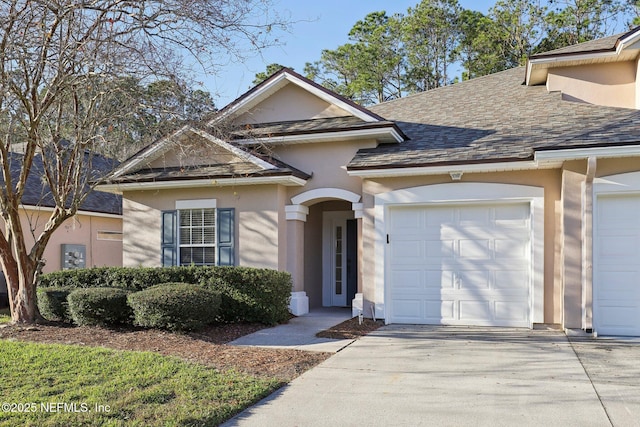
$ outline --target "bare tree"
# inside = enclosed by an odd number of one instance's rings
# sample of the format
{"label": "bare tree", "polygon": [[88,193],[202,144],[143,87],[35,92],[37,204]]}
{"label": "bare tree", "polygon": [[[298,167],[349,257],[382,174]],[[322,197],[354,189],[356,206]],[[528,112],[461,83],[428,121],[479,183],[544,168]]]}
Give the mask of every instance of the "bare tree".
{"label": "bare tree", "polygon": [[[0,232],[0,261],[7,280],[11,314],[13,323],[32,323],[39,319],[35,293],[44,250],[54,231],[66,220],[74,215],[103,170],[96,169],[94,153],[113,152],[119,142],[118,129],[140,102],[128,79],[145,82],[161,79],[184,85],[189,77],[189,64],[199,65],[205,72],[214,73],[225,62],[242,59],[245,55],[258,52],[264,46],[275,43],[274,32],[286,28],[286,23],[273,13],[269,0],[0,0],[0,166],[4,185],[0,189],[0,211],[5,227]],[[25,234],[35,230],[24,230],[20,217],[21,202],[28,179],[39,179],[55,206],[43,227],[35,235],[35,243],[29,248],[25,242]]]}

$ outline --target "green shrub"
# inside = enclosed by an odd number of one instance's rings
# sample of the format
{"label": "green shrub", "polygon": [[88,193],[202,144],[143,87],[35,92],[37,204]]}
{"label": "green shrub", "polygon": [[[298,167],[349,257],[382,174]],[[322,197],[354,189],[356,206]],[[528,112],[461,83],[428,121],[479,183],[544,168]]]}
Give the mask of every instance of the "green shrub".
{"label": "green shrub", "polygon": [[46,319],[52,321],[59,321],[71,323],[72,319],[69,312],[67,298],[69,294],[73,289],[67,288],[60,288],[55,287],[51,288],[37,288],[37,298],[38,308],[42,316]]}
{"label": "green shrub", "polygon": [[127,299],[128,291],[123,289],[100,287],[95,288],[77,289],[69,294],[67,298],[69,311],[74,322],[80,326],[90,325],[111,326],[120,325],[130,323],[132,313],[130,308],[127,304]]}
{"label": "green shrub", "polygon": [[133,309],[134,319],[134,324],[139,326],[183,331],[199,329],[206,325],[214,322],[218,316],[220,305],[220,297],[218,293],[198,285],[185,283],[166,283],[138,292],[128,295],[129,306]]}
{"label": "green shrub", "polygon": [[213,270],[213,275],[204,281],[206,287],[218,291],[221,295],[221,320],[228,322],[258,322],[271,325],[286,321],[289,317],[288,307],[292,287],[290,274],[274,270],[239,267],[218,267]]}
{"label": "green shrub", "polygon": [[274,324],[288,320],[288,307],[291,289],[291,276],[287,273],[269,269],[261,269],[245,267],[191,267],[141,268],[106,267],[61,271],[41,276],[39,287],[58,287],[81,288],[108,287],[140,291],[164,283],[183,283],[200,284],[217,291],[221,294],[222,302],[219,318],[226,322],[259,322],[267,324]]}

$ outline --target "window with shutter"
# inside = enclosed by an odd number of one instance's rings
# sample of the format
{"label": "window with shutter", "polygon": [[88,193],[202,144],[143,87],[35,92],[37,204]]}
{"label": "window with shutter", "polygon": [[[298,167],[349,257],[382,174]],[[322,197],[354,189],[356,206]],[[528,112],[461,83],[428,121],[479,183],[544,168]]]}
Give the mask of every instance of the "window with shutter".
{"label": "window with shutter", "polygon": [[194,208],[162,212],[162,266],[185,265],[235,265],[235,209],[231,208],[220,209],[210,208]]}

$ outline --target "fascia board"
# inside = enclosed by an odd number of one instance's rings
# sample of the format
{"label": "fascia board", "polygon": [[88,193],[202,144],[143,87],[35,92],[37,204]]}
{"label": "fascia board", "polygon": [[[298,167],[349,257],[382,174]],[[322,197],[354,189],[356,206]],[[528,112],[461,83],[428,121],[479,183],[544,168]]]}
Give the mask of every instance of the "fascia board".
{"label": "fascia board", "polygon": [[286,186],[305,186],[306,180],[292,176],[277,176],[275,177],[258,177],[236,178],[206,179],[175,181],[161,181],[115,184],[103,184],[96,187],[96,190],[120,194],[124,191],[145,190],[182,189],[200,187],[219,187],[230,186],[253,185],[278,184]]}
{"label": "fascia board", "polygon": [[293,135],[270,137],[265,138],[263,137],[233,141],[240,145],[248,145],[255,144],[256,142],[268,144],[303,143],[310,142],[340,140],[346,140],[354,138],[363,138],[370,137],[374,138],[383,135],[389,135],[399,143],[404,141],[401,135],[393,128],[381,128],[377,129],[364,129],[343,131]]}
{"label": "fascia board", "polygon": [[[118,219],[122,219],[122,215],[117,214],[113,214],[83,210],[79,210],[75,212],[78,215],[84,215],[89,216],[109,218]],[[53,212],[54,208],[46,206],[26,205],[21,204],[19,209],[27,210],[47,212]]]}
{"label": "fascia board", "polygon": [[640,156],[640,145],[633,145],[631,146],[597,147],[587,148],[538,151],[535,154],[535,160],[540,163],[547,162],[575,160],[578,159],[584,159],[589,157],[606,158]]}
{"label": "fascia board", "polygon": [[[448,174],[452,172],[473,173],[500,172],[508,171],[529,170],[541,169],[541,166],[535,161],[515,161],[511,162],[505,162],[485,163],[461,165],[449,165],[410,167],[376,169],[356,170],[347,170],[348,175],[366,178],[397,177],[401,177],[427,175],[435,175]],[[543,168],[552,168],[561,165],[561,161],[556,164],[546,163]]]}

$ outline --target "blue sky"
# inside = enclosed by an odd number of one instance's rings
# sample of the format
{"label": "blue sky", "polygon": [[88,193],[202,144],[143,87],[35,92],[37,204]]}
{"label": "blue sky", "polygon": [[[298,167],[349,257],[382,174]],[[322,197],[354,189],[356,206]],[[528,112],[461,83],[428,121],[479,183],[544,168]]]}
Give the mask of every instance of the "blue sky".
{"label": "blue sky", "polygon": [[[251,86],[256,73],[264,70],[269,63],[277,63],[292,67],[301,74],[305,63],[319,60],[322,49],[333,49],[342,44],[348,42],[348,32],[357,21],[363,18],[370,12],[384,10],[389,14],[398,13],[405,13],[408,8],[416,5],[420,0],[274,0],[275,7],[285,15],[289,15],[294,23],[290,32],[279,37],[284,45],[262,51],[261,54],[247,60],[242,64],[230,64],[220,69],[219,75],[201,78],[207,90],[213,95],[217,107],[221,108],[248,90]],[[477,10],[486,13],[495,2],[494,0],[459,0],[460,5],[464,8]]]}

